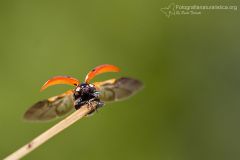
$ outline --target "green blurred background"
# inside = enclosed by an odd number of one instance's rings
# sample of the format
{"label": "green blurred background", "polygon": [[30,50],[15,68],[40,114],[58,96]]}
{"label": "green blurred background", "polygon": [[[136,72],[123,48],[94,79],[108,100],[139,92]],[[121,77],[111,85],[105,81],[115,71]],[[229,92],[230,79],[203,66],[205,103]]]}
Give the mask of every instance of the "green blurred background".
{"label": "green blurred background", "polygon": [[47,123],[27,123],[22,120],[22,115],[27,108],[37,101],[63,92],[72,87],[64,86],[58,86],[50,88],[44,92],[39,93],[40,86],[49,78],[56,75],[70,75],[83,80],[88,71],[99,64],[107,63],[116,65],[123,69],[121,73],[107,74],[96,78],[96,80],[103,80],[108,78],[126,76],[134,77],[141,80],[145,86],[143,90],[133,97],[125,101],[109,104],[92,117],[81,120],[25,157],[25,159],[59,159],[86,159],[90,160],[135,159],[143,160],[147,159],[156,160],[217,160],[224,159],[229,160],[240,159],[240,129],[239,125],[240,117],[240,76],[239,71],[240,63],[240,49],[239,45],[240,31],[239,11],[207,11],[200,15],[184,15],[167,18],[159,9],[168,6],[172,2],[185,5],[240,5],[237,1],[226,1],[222,3],[215,1],[166,1],[155,0],[151,1],[131,0],[116,1],[112,0],[100,1],[95,0],[85,1],[45,1],[15,0],[5,1],[1,0],[0,5],[0,77],[0,160],[59,121],[60,119]]}

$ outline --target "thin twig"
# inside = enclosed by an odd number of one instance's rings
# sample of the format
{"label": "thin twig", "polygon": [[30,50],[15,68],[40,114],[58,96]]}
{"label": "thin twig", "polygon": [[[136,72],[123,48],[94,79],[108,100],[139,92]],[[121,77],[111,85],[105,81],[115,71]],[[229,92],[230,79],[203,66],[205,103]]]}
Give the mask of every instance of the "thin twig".
{"label": "thin twig", "polygon": [[47,141],[51,138],[65,129],[74,123],[78,120],[82,118],[90,112],[96,109],[97,102],[92,102],[89,104],[87,104],[83,106],[78,110],[74,112],[63,120],[58,123],[46,131],[41,134],[37,137],[10,155],[3,160],[16,160],[20,159],[35,149],[42,144]]}

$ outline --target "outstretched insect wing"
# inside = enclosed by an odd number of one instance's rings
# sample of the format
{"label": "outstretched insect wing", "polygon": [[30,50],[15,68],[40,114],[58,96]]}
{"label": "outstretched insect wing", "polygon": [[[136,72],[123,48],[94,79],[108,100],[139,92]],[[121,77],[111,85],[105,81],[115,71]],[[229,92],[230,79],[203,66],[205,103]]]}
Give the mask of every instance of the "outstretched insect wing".
{"label": "outstretched insect wing", "polygon": [[28,121],[45,121],[50,120],[56,118],[60,116],[63,116],[70,112],[74,110],[74,104],[73,93],[68,91],[68,92],[62,94],[57,96],[52,97],[48,99],[40,101],[36,103],[27,110],[24,115],[24,119]]}
{"label": "outstretched insect wing", "polygon": [[107,80],[107,81],[93,83],[100,92],[100,99],[103,101],[115,101],[124,99],[134,94],[138,91],[143,87],[143,84],[138,80],[131,78],[127,78],[123,77],[123,78]]}

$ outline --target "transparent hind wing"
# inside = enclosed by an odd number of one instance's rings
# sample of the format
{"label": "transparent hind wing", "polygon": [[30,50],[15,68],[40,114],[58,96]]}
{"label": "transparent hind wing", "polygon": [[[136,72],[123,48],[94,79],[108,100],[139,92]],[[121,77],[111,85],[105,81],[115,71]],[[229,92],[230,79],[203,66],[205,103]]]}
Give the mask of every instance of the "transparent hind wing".
{"label": "transparent hind wing", "polygon": [[128,78],[122,77],[124,78],[115,79],[111,79],[106,81],[93,83],[99,91],[100,93],[100,99],[103,101],[116,101],[124,99],[134,94],[138,91],[143,87],[143,84],[138,80],[132,78]]}
{"label": "transparent hind wing", "polygon": [[56,96],[38,102],[33,105],[26,111],[24,115],[24,119],[28,121],[46,121],[51,120],[58,117],[63,116],[71,112],[72,111],[74,111],[74,103],[73,94],[72,90]]}

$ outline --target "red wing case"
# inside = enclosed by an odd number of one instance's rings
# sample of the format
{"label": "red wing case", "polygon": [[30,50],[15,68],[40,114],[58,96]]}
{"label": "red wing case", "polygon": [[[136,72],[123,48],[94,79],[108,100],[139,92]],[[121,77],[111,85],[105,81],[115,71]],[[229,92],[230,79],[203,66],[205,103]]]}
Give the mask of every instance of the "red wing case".
{"label": "red wing case", "polygon": [[108,64],[105,64],[98,66],[94,68],[94,69],[89,72],[85,78],[85,82],[88,83],[89,83],[91,79],[92,79],[97,75],[108,72],[119,72],[120,70],[119,68],[113,65]]}
{"label": "red wing case", "polygon": [[80,83],[77,79],[69,76],[58,76],[54,77],[50,79],[42,86],[40,91],[43,91],[44,90],[50,86],[56,85],[59,84],[65,84],[69,85],[76,86]]}

